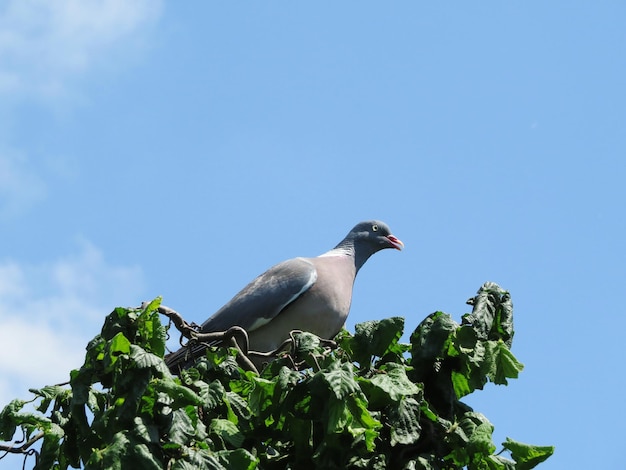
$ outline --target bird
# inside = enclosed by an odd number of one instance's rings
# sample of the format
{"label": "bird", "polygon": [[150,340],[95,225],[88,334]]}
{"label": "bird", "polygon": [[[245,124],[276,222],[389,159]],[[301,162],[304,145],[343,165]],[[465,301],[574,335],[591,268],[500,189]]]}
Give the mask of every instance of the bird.
{"label": "bird", "polygon": [[[374,253],[387,248],[402,250],[405,244],[392,234],[387,224],[377,220],[358,222],[334,248],[316,257],[299,257],[287,260],[273,266],[250,282],[227,303],[200,325],[199,331],[204,333],[225,331],[237,325],[247,331],[250,350],[264,353],[276,350],[287,339],[292,331],[297,330],[310,332],[324,339],[331,339],[336,336],[344,325],[350,310],[354,281],[359,270]],[[190,363],[188,345],[166,356],[166,363],[172,372],[188,367]],[[195,358],[199,351],[196,344]]]}

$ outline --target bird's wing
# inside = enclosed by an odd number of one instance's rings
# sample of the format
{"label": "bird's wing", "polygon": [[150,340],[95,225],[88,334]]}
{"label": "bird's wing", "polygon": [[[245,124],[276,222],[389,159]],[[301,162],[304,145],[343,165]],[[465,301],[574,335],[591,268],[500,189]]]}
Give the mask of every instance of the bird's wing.
{"label": "bird's wing", "polygon": [[288,305],[313,286],[317,278],[317,271],[309,260],[302,258],[296,258],[277,264],[259,276],[246,286],[218,311],[203,323],[201,328],[203,332],[224,331],[233,326],[237,325],[250,332],[268,323]]}

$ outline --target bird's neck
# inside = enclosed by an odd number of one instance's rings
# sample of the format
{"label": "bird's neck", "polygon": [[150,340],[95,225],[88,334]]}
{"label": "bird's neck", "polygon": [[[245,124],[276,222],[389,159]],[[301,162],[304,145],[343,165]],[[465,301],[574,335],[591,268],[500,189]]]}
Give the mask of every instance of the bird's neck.
{"label": "bird's neck", "polygon": [[344,256],[352,258],[354,260],[355,270],[355,275],[371,255],[372,253],[361,250],[356,250],[353,242],[344,240],[336,246],[336,247],[320,256]]}

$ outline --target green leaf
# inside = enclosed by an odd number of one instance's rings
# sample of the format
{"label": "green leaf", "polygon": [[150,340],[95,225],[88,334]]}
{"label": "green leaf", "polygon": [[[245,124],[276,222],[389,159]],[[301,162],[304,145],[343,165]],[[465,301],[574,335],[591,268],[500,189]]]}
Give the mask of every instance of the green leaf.
{"label": "green leaf", "polygon": [[436,413],[429,407],[427,402],[424,400],[421,404],[420,409],[423,416],[433,422],[437,422],[438,421],[438,417]]}
{"label": "green leaf", "polygon": [[531,469],[551,456],[554,452],[554,446],[538,446],[526,444],[507,438],[505,442],[502,444],[504,448],[510,451],[512,457],[516,463],[516,470],[526,470]]}
{"label": "green leaf", "polygon": [[255,415],[262,416],[265,410],[272,407],[273,404],[272,399],[274,392],[275,383],[276,382],[259,377],[253,377],[254,387],[250,395],[250,401],[249,399],[250,408]]}
{"label": "green leaf", "polygon": [[440,465],[437,458],[432,455],[427,457],[421,455],[414,459],[409,459],[406,463],[403,469],[410,470],[440,470]]}
{"label": "green leaf", "polygon": [[169,443],[173,443],[177,444],[181,447],[189,445],[193,437],[199,434],[199,438],[204,436],[204,431],[202,422],[198,420],[197,409],[193,407],[188,407],[185,409],[179,409],[172,412],[170,424],[166,434]]}
{"label": "green leaf", "polygon": [[353,469],[382,470],[386,470],[389,468],[387,464],[387,457],[383,454],[374,454],[369,457],[365,457],[355,456],[350,459],[348,463],[348,468]]}
{"label": "green leaf", "polygon": [[296,356],[303,357],[310,353],[316,352],[320,352],[320,338],[315,335],[311,333],[305,332],[296,332],[293,336],[295,341],[294,348]]}
{"label": "green leaf", "polygon": [[34,430],[49,430],[53,424],[51,419],[33,412],[20,411],[27,402],[22,400],[12,400],[0,413],[0,437],[7,441],[13,438],[17,427],[20,426],[26,431],[26,435],[30,436]]}
{"label": "green leaf", "polygon": [[50,423],[50,426],[47,427],[45,431],[42,445],[40,451],[39,457],[33,470],[40,470],[53,468],[54,462],[58,460],[61,441],[65,434],[61,427],[54,423]]}
{"label": "green leaf", "polygon": [[170,377],[171,375],[162,358],[145,350],[138,346],[133,344],[134,345],[130,345],[130,357],[137,367],[141,369],[149,369],[160,377]]}
{"label": "green leaf", "polygon": [[226,392],[225,396],[224,401],[228,408],[228,419],[234,423],[238,425],[241,418],[245,421],[249,421],[252,417],[252,412],[249,406],[247,401],[239,395],[235,393],[231,392]]}
{"label": "green leaf", "polygon": [[523,370],[524,366],[518,361],[505,344],[501,341],[496,342],[491,341],[488,343],[490,355],[493,359],[494,365],[489,375],[490,380],[497,384],[507,384],[507,378],[518,378],[519,373]]}
{"label": "green leaf", "polygon": [[379,409],[392,403],[396,403],[406,396],[421,394],[422,388],[407,378],[405,366],[395,363],[387,363],[369,379],[360,378],[359,383],[367,395],[371,405],[375,409]]}
{"label": "green leaf", "polygon": [[167,335],[166,331],[161,323],[158,309],[161,304],[161,297],[157,297],[144,307],[137,319],[137,333],[139,337],[137,343],[146,350],[160,357],[164,357]]}
{"label": "green leaf", "polygon": [[388,423],[391,429],[391,446],[393,447],[398,444],[407,445],[415,444],[418,440],[421,434],[420,415],[420,404],[414,397],[403,397],[396,406],[390,407],[389,414]]}
{"label": "green leaf", "polygon": [[135,334],[135,328],[133,324],[136,318],[135,310],[133,309],[117,307],[106,317],[100,336],[106,341],[110,340],[120,332],[128,338],[134,338]]}
{"label": "green leaf", "polygon": [[207,388],[203,387],[200,394],[204,404],[204,408],[208,410],[213,410],[219,408],[223,402],[225,397],[225,389],[221,382],[218,379],[211,381]]}
{"label": "green leaf", "polygon": [[451,427],[446,437],[446,441],[450,444],[452,451],[446,458],[453,461],[456,465],[463,466],[469,465],[472,462],[485,459],[494,452],[496,448],[492,441],[493,425],[482,414],[473,412],[465,412],[460,421]]}
{"label": "green leaf", "polygon": [[20,411],[27,402],[23,400],[15,399],[5,406],[0,414],[0,438],[5,441],[8,441],[12,439],[16,431],[17,426],[22,424],[21,419],[17,419]]}
{"label": "green leaf", "polygon": [[486,467],[490,470],[516,470],[516,466],[515,462],[505,458],[499,455],[490,455],[484,460]]}
{"label": "green leaf", "polygon": [[398,342],[403,333],[404,327],[404,318],[398,317],[393,317],[384,320],[363,322],[356,325],[352,344],[353,358],[363,367],[369,367],[373,357],[382,357],[389,353],[394,352],[401,356],[403,349],[398,346]]}
{"label": "green leaf", "polygon": [[481,387],[471,386],[467,377],[464,373],[460,373],[456,371],[451,371],[451,378],[452,384],[454,388],[455,394],[457,398],[461,398],[471,393],[475,389]]}
{"label": "green leaf", "polygon": [[218,418],[212,420],[209,429],[210,433],[216,434],[225,442],[236,448],[241,446],[245,438],[234,423],[225,419],[216,419]]}
{"label": "green leaf", "polygon": [[45,413],[47,410],[51,402],[59,397],[63,397],[67,398],[70,394],[70,391],[62,386],[58,385],[51,386],[46,386],[40,389],[29,389],[29,391],[37,396],[42,397],[41,403],[36,409],[41,413]]}
{"label": "green leaf", "polygon": [[354,368],[352,363],[346,363],[340,364],[334,361],[327,370],[323,370],[316,373],[311,382],[312,387],[317,390],[322,390],[326,389],[331,391],[336,398],[340,400],[353,393],[361,391],[354,377]]}
{"label": "green leaf", "polygon": [[162,298],[161,296],[157,296],[156,298],[146,305],[145,304],[144,310],[147,311],[155,311],[160,307],[162,302]]}
{"label": "green leaf", "polygon": [[229,468],[223,465],[218,458],[216,453],[207,451],[206,449],[197,449],[192,447],[187,449],[184,455],[180,458],[175,460],[171,467],[171,470],[229,470]]}
{"label": "green leaf", "polygon": [[339,400],[335,398],[331,398],[327,404],[328,408],[328,419],[326,429],[326,434],[331,434],[338,433],[344,430],[352,418],[348,404],[346,400]]}
{"label": "green leaf", "polygon": [[298,371],[292,370],[284,366],[281,367],[277,376],[275,379],[276,385],[276,391],[282,395],[286,392],[290,390],[300,382],[302,378],[302,376]]}
{"label": "green leaf", "polygon": [[112,362],[113,364],[119,355],[123,354],[130,354],[130,347],[131,343],[124,335],[124,334],[120,332],[115,335],[109,342],[109,352],[112,357]]}
{"label": "green leaf", "polygon": [[296,453],[306,453],[311,454],[313,447],[313,424],[311,420],[307,419],[296,418],[290,415],[285,425],[285,429],[289,434],[293,442]]}
{"label": "green leaf", "polygon": [[354,418],[348,428],[353,437],[363,438],[365,443],[366,450],[371,453],[375,448],[375,441],[379,434],[379,430],[383,424],[371,414],[367,407],[367,401],[355,395],[348,401],[350,410]]}
{"label": "green leaf", "polygon": [[171,379],[157,379],[153,381],[154,389],[165,394],[171,399],[170,408],[175,409],[182,408],[190,405],[201,406],[204,402],[200,396],[187,387],[178,384]]}
{"label": "green leaf", "polygon": [[463,317],[463,324],[470,324],[477,331],[479,338],[489,340],[502,340],[510,349],[514,333],[513,326],[513,307],[509,293],[493,282],[486,282],[478,291],[476,296],[467,302],[473,306],[473,312]]}
{"label": "green leaf", "polygon": [[367,401],[357,396],[351,396],[344,400],[332,398],[329,405],[329,416],[327,428],[327,433],[332,434],[347,430],[351,436],[363,441],[368,452],[374,451],[375,445],[375,440],[379,434],[378,430],[382,427],[381,422],[374,418],[367,408]]}
{"label": "green leaf", "polygon": [[132,451],[130,454],[128,459],[124,459],[125,463],[124,468],[133,468],[149,470],[161,470],[164,468],[162,463],[149,446],[142,444],[131,443],[132,447]]}
{"label": "green leaf", "polygon": [[128,454],[128,449],[130,444],[129,440],[124,433],[120,432],[115,434],[111,440],[110,444],[103,449],[94,449],[90,457],[85,466],[85,470],[105,468],[109,470],[123,470],[123,457]]}
{"label": "green leaf", "polygon": [[216,452],[216,455],[220,463],[224,464],[224,468],[231,469],[252,470],[257,468],[259,460],[252,455],[251,453],[244,449],[238,449],[234,450],[225,450]]}
{"label": "green leaf", "polygon": [[433,367],[437,364],[447,350],[450,342],[453,338],[459,325],[447,314],[442,312],[435,312],[423,320],[411,336],[411,362],[419,381],[423,377],[431,372]]}

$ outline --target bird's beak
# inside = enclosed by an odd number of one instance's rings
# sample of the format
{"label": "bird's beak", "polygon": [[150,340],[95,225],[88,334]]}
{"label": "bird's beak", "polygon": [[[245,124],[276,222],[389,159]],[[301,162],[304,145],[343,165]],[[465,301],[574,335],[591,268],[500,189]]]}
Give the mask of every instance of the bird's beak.
{"label": "bird's beak", "polygon": [[402,250],[404,246],[404,243],[393,235],[389,235],[385,237],[388,241],[389,241],[393,248],[397,249],[398,250]]}

